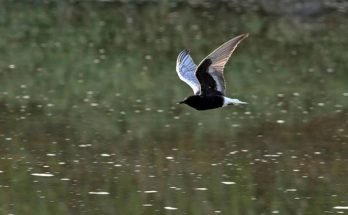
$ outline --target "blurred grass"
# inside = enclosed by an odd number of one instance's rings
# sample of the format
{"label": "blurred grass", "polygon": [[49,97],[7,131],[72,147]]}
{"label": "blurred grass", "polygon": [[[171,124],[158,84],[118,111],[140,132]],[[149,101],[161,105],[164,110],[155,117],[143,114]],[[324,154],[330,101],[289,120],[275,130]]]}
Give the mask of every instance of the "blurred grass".
{"label": "blurred grass", "polygon": [[[288,129],[279,130],[263,125],[281,120],[291,128],[318,119],[339,114],[347,110],[348,77],[346,60],[347,34],[347,16],[337,13],[317,18],[307,18],[267,16],[257,13],[238,13],[222,7],[209,8],[181,6],[177,7],[146,5],[142,6],[94,3],[66,4],[32,4],[2,2],[0,13],[0,106],[2,113],[0,128],[1,138],[12,137],[11,145],[3,141],[6,151],[15,157],[5,157],[0,170],[7,170],[3,182],[12,189],[0,197],[0,211],[17,214],[29,214],[35,211],[39,214],[67,213],[140,214],[166,213],[164,206],[173,205],[190,214],[209,214],[218,209],[235,214],[257,214],[261,211],[268,213],[279,208],[287,214],[319,214],[339,201],[304,192],[333,192],[331,186],[342,178],[342,167],[333,159],[324,166],[336,168],[325,183],[313,178],[310,182],[292,181],[284,170],[290,172],[302,164],[310,151],[290,151],[309,140],[295,137],[293,129],[287,137]],[[234,36],[248,31],[251,35],[238,48],[226,67],[227,95],[247,101],[250,105],[202,112],[174,104],[191,93],[191,89],[178,79],[175,70],[176,55],[184,48],[189,48],[196,63],[221,43]],[[281,160],[280,165],[270,159],[270,163],[255,162],[257,167],[251,166],[250,161],[265,159],[262,154],[280,151],[302,157],[303,161]],[[293,201],[296,196],[284,197],[283,190],[298,185],[304,189],[298,204]],[[324,171],[319,164],[319,157],[306,172],[310,176],[316,177]],[[48,170],[58,177],[34,179],[28,172]],[[245,154],[224,158],[219,157],[234,150],[240,151],[246,148],[256,150],[255,154]],[[109,198],[101,199],[85,193],[98,189],[111,191]],[[263,149],[258,138],[265,130],[269,131],[264,140],[267,145]],[[150,197],[138,191],[157,189],[161,191]],[[239,186],[228,188],[220,183],[225,180],[236,182]],[[103,159],[99,155],[106,152],[114,153],[115,159]],[[209,192],[192,191],[194,186],[209,187]],[[106,162],[116,161],[123,164],[121,171]],[[327,132],[329,138],[321,147],[325,149],[336,131]],[[178,160],[179,166],[164,157],[172,154]],[[189,194],[169,189],[169,185],[177,186]],[[156,204],[155,209],[143,207],[144,202]],[[59,181],[59,177],[72,178],[66,184]],[[58,156],[47,159],[46,153],[54,152]],[[92,144],[91,148],[80,148],[80,144]],[[305,195],[313,197],[308,206]],[[136,165],[143,165],[138,175]],[[234,145],[245,139],[245,145]],[[150,174],[156,175],[156,180],[149,179]],[[325,134],[326,130],[322,127],[318,133]],[[343,121],[336,130],[345,127]],[[254,127],[262,129],[248,133]],[[338,150],[340,159],[344,150]],[[212,172],[212,162],[217,165]],[[339,138],[344,139],[344,134],[338,134]],[[325,119],[317,124],[328,123]]]}
{"label": "blurred grass", "polygon": [[[159,115],[166,115],[166,123],[174,123],[169,118],[186,113],[190,114],[188,122],[207,121],[212,130],[223,122],[227,127],[232,122],[223,119],[227,114],[235,120],[246,111],[254,118],[274,120],[280,117],[288,121],[292,121],[303,117],[303,111],[309,112],[310,116],[331,112],[337,109],[335,105],[347,107],[347,99],[341,95],[347,91],[345,55],[346,33],[345,16],[334,14],[319,20],[308,20],[314,25],[320,23],[319,29],[307,30],[307,24],[292,18],[260,16],[256,13],[239,14],[224,8],[176,8],[147,5],[136,7],[130,5],[86,3],[76,4],[41,4],[33,5],[18,3],[7,3],[2,9],[0,32],[2,36],[0,40],[1,57],[0,64],[0,81],[1,101],[10,109],[29,105],[48,113],[59,113],[58,120],[63,112],[69,119],[81,119],[91,126],[91,122],[105,129],[105,135],[110,135],[110,130],[114,130],[116,136],[120,134],[120,127],[127,125],[131,127],[150,118],[146,115],[162,119]],[[244,32],[251,32],[250,37],[242,43],[226,68],[227,94],[249,101],[249,106],[208,112],[213,117],[203,118],[201,113],[193,111],[186,107],[177,107],[175,103],[191,93],[190,89],[175,76],[175,61],[177,54],[184,48],[189,48],[197,63],[208,53],[227,39]],[[145,133],[140,128],[136,128],[140,136]],[[156,109],[163,109],[164,113],[158,114]],[[325,103],[319,108],[316,103]],[[149,107],[152,111],[143,111]]]}

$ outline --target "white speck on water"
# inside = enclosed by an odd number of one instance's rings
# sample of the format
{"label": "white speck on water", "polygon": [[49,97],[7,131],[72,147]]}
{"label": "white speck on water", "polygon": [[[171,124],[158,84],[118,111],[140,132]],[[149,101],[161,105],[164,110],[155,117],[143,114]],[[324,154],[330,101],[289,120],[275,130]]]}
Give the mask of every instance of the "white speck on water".
{"label": "white speck on water", "polygon": [[301,94],[297,92],[294,92],[293,95],[295,96],[299,96]]}
{"label": "white speck on water", "polygon": [[272,214],[278,214],[280,212],[278,210],[274,210],[273,212],[272,210]]}
{"label": "white speck on water", "polygon": [[279,157],[281,155],[275,154],[265,154],[264,157]]}
{"label": "white speck on water", "polygon": [[120,164],[116,164],[113,166],[117,167],[121,167],[122,165]]}
{"label": "white speck on water", "polygon": [[97,195],[108,195],[111,193],[107,192],[100,191],[96,192],[92,191],[87,193],[90,193],[88,194]]}
{"label": "white speck on water", "polygon": [[151,60],[152,58],[152,56],[150,55],[146,55],[145,58],[147,60]]}
{"label": "white speck on water", "polygon": [[82,147],[91,147],[93,145],[89,144],[81,144],[77,146],[84,148]]}
{"label": "white speck on water", "polygon": [[286,122],[283,120],[278,120],[276,121],[278,124],[282,124]]}
{"label": "white speck on water", "polygon": [[34,176],[45,177],[50,177],[55,176],[53,174],[49,173],[33,173],[30,175]]}
{"label": "white speck on water", "polygon": [[348,96],[348,92],[346,92],[341,95],[345,96]]}
{"label": "white speck on water", "polygon": [[227,185],[232,185],[237,183],[234,182],[228,181],[224,181],[220,183]]}
{"label": "white speck on water", "polygon": [[161,109],[158,109],[157,112],[160,113],[165,112]]}
{"label": "white speck on water", "polygon": [[2,173],[4,172],[0,170],[0,173]]}
{"label": "white speck on water", "polygon": [[329,73],[335,72],[334,71],[334,69],[332,68],[328,68],[325,70]]}
{"label": "white speck on water", "polygon": [[285,110],[281,110],[280,112],[284,114],[285,114],[289,111]]}
{"label": "white speck on water", "polygon": [[92,103],[90,104],[92,107],[96,107],[100,105],[97,103]]}
{"label": "white speck on water", "polygon": [[112,155],[104,153],[100,155],[103,157],[110,157]]}
{"label": "white speck on water", "polygon": [[290,189],[287,189],[283,192],[296,192],[298,190],[294,188],[288,188]]}
{"label": "white speck on water", "polygon": [[69,181],[71,179],[67,178],[62,178],[59,180],[64,181]]}
{"label": "white speck on water", "polygon": [[52,157],[57,155],[53,153],[47,153],[46,155]]}
{"label": "white speck on water", "polygon": [[21,97],[24,99],[30,99],[30,96],[29,95],[25,95]]}
{"label": "white speck on water", "polygon": [[164,157],[168,160],[171,160],[175,158],[171,156],[166,156],[168,157]]}
{"label": "white speck on water", "polygon": [[200,191],[204,191],[208,190],[208,188],[200,187],[198,188],[193,188],[196,190]]}
{"label": "white speck on water", "polygon": [[6,138],[5,139],[5,140],[10,141],[13,139],[9,137],[8,137]]}
{"label": "white speck on water", "polygon": [[317,105],[321,107],[326,105],[324,104],[326,103],[317,103]]}
{"label": "white speck on water", "polygon": [[148,207],[153,206],[152,204],[143,204],[144,207]]}
{"label": "white speck on water", "polygon": [[13,69],[17,68],[16,67],[14,64],[10,64],[8,67],[8,68]]}
{"label": "white speck on water", "polygon": [[348,210],[348,206],[334,206],[333,209],[342,210]]}
{"label": "white speck on water", "polygon": [[159,191],[153,190],[146,190],[148,191],[144,191],[144,193],[157,193]]}
{"label": "white speck on water", "polygon": [[55,105],[50,103],[46,105],[48,106],[46,107],[53,107]]}
{"label": "white speck on water", "polygon": [[176,190],[180,190],[182,189],[174,186],[168,188]]}
{"label": "white speck on water", "polygon": [[163,208],[166,210],[177,210],[178,208],[167,206]]}
{"label": "white speck on water", "polygon": [[299,172],[301,170],[297,169],[293,169],[293,172]]}

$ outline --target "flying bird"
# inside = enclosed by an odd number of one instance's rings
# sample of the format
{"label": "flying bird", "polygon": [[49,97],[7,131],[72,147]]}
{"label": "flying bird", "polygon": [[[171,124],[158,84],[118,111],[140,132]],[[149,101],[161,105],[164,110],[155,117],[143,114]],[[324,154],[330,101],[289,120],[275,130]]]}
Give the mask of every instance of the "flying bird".
{"label": "flying bird", "polygon": [[187,97],[178,104],[186,104],[198,110],[205,110],[218,108],[236,104],[248,104],[237,99],[231,98],[225,96],[225,83],[223,73],[225,65],[228,61],[231,55],[241,41],[249,35],[247,34],[243,34],[229,40],[220,46],[203,59],[198,66],[196,65],[186,49],[179,53],[176,65],[176,70],[180,79],[186,83],[193,89],[194,95]]}

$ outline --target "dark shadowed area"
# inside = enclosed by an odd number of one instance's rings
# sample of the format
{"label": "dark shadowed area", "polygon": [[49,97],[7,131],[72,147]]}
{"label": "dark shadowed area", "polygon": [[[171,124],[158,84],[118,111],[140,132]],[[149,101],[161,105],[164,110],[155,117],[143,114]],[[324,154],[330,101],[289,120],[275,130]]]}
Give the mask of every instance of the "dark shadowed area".
{"label": "dark shadowed area", "polygon": [[[348,214],[348,38],[348,24],[347,5],[342,1],[309,1],[305,4],[289,4],[297,1],[264,1],[193,1],[176,3],[124,1],[82,2],[40,1],[23,2],[3,1],[0,10],[0,214],[178,214],[289,214]],[[238,47],[225,69],[226,94],[249,103],[245,105],[200,112],[176,103],[192,93],[191,89],[176,76],[175,67],[177,54],[185,48],[189,49],[196,63],[219,45],[233,37],[246,32],[251,34]]]}

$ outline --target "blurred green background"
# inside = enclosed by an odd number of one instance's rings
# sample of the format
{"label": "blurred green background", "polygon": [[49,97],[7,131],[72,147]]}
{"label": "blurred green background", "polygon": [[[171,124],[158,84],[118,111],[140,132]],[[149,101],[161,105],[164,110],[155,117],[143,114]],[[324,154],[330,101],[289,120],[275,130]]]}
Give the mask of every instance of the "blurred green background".
{"label": "blurred green background", "polygon": [[[183,1],[36,1],[0,1],[0,214],[276,214],[309,214],[346,213],[348,208],[348,77],[347,52],[348,19],[346,3],[338,1]],[[176,103],[192,93],[191,89],[176,76],[175,67],[177,54],[185,48],[189,49],[196,63],[229,38],[249,31],[250,36],[240,44],[224,70],[228,96],[240,98],[250,104],[200,112]]]}

